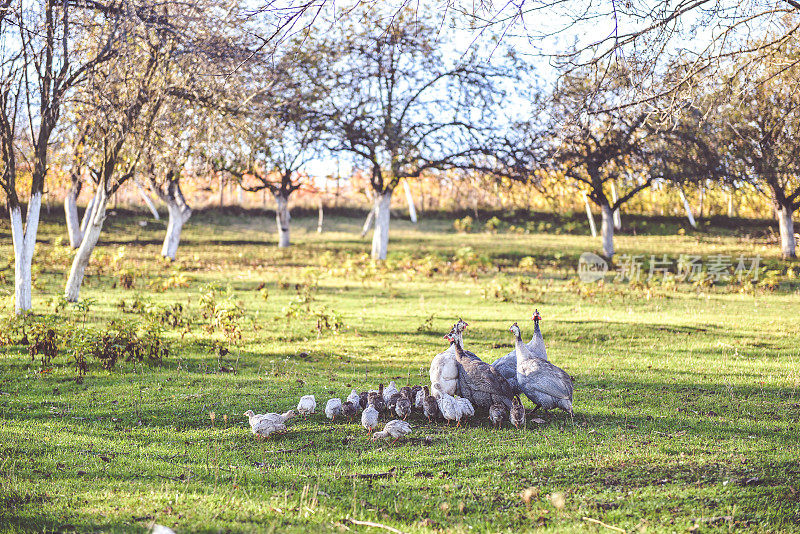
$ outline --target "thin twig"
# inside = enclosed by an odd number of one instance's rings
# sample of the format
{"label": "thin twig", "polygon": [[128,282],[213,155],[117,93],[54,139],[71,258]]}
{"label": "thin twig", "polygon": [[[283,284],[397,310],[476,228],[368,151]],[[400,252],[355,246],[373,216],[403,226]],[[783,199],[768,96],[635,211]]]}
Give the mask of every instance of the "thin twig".
{"label": "thin twig", "polygon": [[366,521],[361,521],[349,518],[346,520],[357,525],[367,526],[371,527],[384,529],[397,534],[405,534],[404,532],[393,527],[386,525],[374,522]]}
{"label": "thin twig", "polygon": [[356,473],[358,474],[345,475],[345,477],[350,478],[362,478],[366,479],[381,478],[392,478],[395,474],[396,468],[392,466],[387,472],[379,473],[362,474]]}
{"label": "thin twig", "polygon": [[292,453],[300,451],[306,449],[315,445],[313,441],[312,441],[301,447],[300,447],[293,449],[282,449],[274,451],[271,452],[275,453]]}
{"label": "thin twig", "polygon": [[623,533],[627,532],[623,529],[615,526],[609,525],[599,520],[588,517],[583,517],[582,520],[598,524],[606,528]]}

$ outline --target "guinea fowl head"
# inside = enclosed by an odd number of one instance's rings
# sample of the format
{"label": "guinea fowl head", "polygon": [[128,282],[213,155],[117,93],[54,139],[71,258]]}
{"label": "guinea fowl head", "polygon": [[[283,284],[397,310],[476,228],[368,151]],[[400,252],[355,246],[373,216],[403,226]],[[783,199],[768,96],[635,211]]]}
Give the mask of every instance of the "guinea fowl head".
{"label": "guinea fowl head", "polygon": [[464,331],[469,325],[467,322],[460,318],[459,318],[458,322],[454,325],[454,331],[455,329],[459,333]]}
{"label": "guinea fowl head", "polygon": [[533,316],[531,318],[532,321],[539,323],[537,322],[541,320],[541,317],[538,311],[538,309],[535,309]]}
{"label": "guinea fowl head", "polygon": [[521,337],[521,333],[517,323],[515,323],[517,322],[513,323],[509,329],[512,332],[516,338],[520,338]]}
{"label": "guinea fowl head", "polygon": [[447,340],[451,343],[451,344],[455,342],[455,336],[453,332],[452,331],[442,337]]}
{"label": "guinea fowl head", "polygon": [[251,410],[247,410],[243,415],[249,418],[253,417],[255,415],[253,411]]}

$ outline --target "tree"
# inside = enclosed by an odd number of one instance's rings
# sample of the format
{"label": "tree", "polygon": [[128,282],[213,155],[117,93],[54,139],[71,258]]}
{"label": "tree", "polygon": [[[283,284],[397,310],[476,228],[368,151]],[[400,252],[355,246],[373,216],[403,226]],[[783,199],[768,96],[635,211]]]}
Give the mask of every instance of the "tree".
{"label": "tree", "polygon": [[742,64],[747,61],[746,57],[731,66],[731,72],[718,91],[715,109],[710,115],[720,136],[720,145],[727,147],[724,152],[729,168],[729,179],[736,183],[749,183],[774,204],[778,220],[781,252],[784,258],[796,258],[793,215],[800,206],[800,153],[796,147],[800,131],[800,73],[797,53],[781,50],[757,69],[743,69]]}
{"label": "tree", "polygon": [[467,166],[471,158],[480,153],[486,131],[494,125],[490,111],[502,94],[498,83],[509,75],[509,70],[480,62],[474,52],[458,58],[447,57],[444,44],[436,40],[436,28],[407,9],[397,13],[386,30],[379,30],[382,21],[376,11],[353,9],[351,16],[328,41],[328,48],[337,50],[338,56],[329,73],[332,94],[329,100],[328,125],[331,150],[352,154],[360,164],[368,165],[374,198],[375,223],[372,244],[372,259],[383,260],[387,254],[392,194],[402,179],[414,179],[427,171]]}
{"label": "tree", "polygon": [[[42,0],[32,3],[15,0],[3,0],[0,5],[0,85],[3,91],[0,100],[0,144],[3,160],[2,184],[11,221],[15,266],[15,313],[30,311],[32,304],[31,272],[39,219],[39,214],[48,164],[50,138],[58,123],[64,103],[72,89],[80,85],[90,72],[117,54],[114,46],[118,36],[118,21],[95,17],[69,2]],[[31,152],[27,157],[31,178],[26,217],[23,225],[22,207],[17,188],[17,135],[21,134],[16,125],[21,120],[27,122],[26,134]],[[90,35],[92,45],[88,50],[84,45]]]}
{"label": "tree", "polygon": [[233,175],[243,189],[253,192],[268,189],[276,203],[276,223],[279,237],[278,244],[281,248],[290,246],[290,212],[288,204],[291,194],[302,186],[301,169],[320,152],[324,127],[321,106],[327,93],[323,83],[327,57],[322,50],[314,48],[315,42],[303,39],[286,43],[279,54],[271,54],[249,64],[242,83],[243,98],[248,102],[247,108],[226,115],[227,128],[231,142],[221,145],[210,161],[216,170]]}
{"label": "tree", "polygon": [[108,199],[122,185],[134,176],[153,138],[153,128],[171,109],[172,99],[201,103],[208,98],[204,88],[186,83],[194,78],[184,74],[197,72],[192,68],[207,59],[228,53],[230,48],[223,32],[229,21],[215,18],[216,8],[225,8],[226,0],[199,0],[192,2],[175,0],[160,3],[156,6],[146,5],[138,6],[135,17],[128,17],[124,44],[113,59],[93,69],[76,99],[91,109],[91,125],[86,137],[86,158],[95,190],[83,239],[75,255],[65,289],[65,298],[69,301],[77,301],[84,274],[103,227]]}

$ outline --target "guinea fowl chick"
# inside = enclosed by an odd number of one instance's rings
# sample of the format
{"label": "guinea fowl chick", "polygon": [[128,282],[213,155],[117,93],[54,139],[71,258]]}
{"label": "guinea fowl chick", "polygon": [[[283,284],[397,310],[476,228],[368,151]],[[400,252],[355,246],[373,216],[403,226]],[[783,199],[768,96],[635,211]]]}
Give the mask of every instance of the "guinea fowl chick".
{"label": "guinea fowl chick", "polygon": [[504,420],[508,412],[506,407],[501,403],[494,403],[489,409],[489,418],[492,423],[493,428],[499,429],[501,427]]}
{"label": "guinea fowl chick", "polygon": [[373,404],[368,404],[366,408],[362,411],[361,420],[362,426],[370,433],[377,427],[378,421],[378,412]]}
{"label": "guinea fowl chick", "polygon": [[397,416],[404,420],[410,415],[411,411],[411,403],[407,397],[401,396],[397,401],[395,408],[395,412]]}
{"label": "guinea fowl chick", "polygon": [[412,388],[412,410],[422,411],[423,407],[423,401],[425,397],[425,394],[422,386],[416,386]]}
{"label": "guinea fowl chick", "polygon": [[509,417],[510,423],[518,429],[520,429],[520,427],[524,428],[526,424],[526,414],[524,406],[521,403],[519,397],[515,396],[513,400],[513,405]]}
{"label": "guinea fowl chick", "polygon": [[369,392],[365,391],[359,394],[359,401],[360,409],[362,410],[366,408],[368,404]]}
{"label": "guinea fowl chick", "polygon": [[386,409],[386,403],[383,396],[383,392],[384,388],[383,384],[379,384],[379,389],[376,391],[370,391],[368,397],[368,404],[373,405],[376,410],[380,413],[384,412]]}
{"label": "guinea fowl chick", "polygon": [[412,388],[409,386],[405,386],[401,388],[400,389],[400,394],[404,397],[406,398],[413,403],[413,399]]}
{"label": "guinea fowl chick", "polygon": [[424,416],[431,422],[438,417],[439,413],[439,409],[437,401],[435,397],[431,395],[428,386],[424,386],[422,393],[423,395],[423,399],[422,408]]}
{"label": "guinea fowl chick", "polygon": [[399,392],[394,394],[390,397],[390,398],[387,404],[387,408],[389,412],[394,412],[398,401],[402,396]]}
{"label": "guinea fowl chick", "polygon": [[357,403],[356,405],[351,401],[347,400],[342,406],[342,415],[347,418],[351,421],[358,413]]}
{"label": "guinea fowl chick", "polygon": [[383,396],[384,400],[388,403],[392,396],[400,392],[399,391],[394,381],[390,381],[389,385],[383,390]]}
{"label": "guinea fowl chick", "polygon": [[461,416],[461,410],[459,410],[455,397],[443,392],[442,390],[437,388],[438,393],[437,404],[442,417],[447,421],[448,427],[451,421],[459,421]]}
{"label": "guinea fowl chick", "polygon": [[305,395],[300,398],[297,408],[298,413],[304,416],[307,416],[315,413],[316,406],[315,395]]}
{"label": "guinea fowl chick", "polygon": [[398,439],[407,435],[412,431],[412,427],[408,422],[400,420],[392,420],[387,422],[383,430],[384,431],[375,432],[372,437],[372,441],[379,439],[386,439],[390,437],[394,437],[393,443],[397,441]]}
{"label": "guinea fowl chick", "polygon": [[360,403],[360,396],[358,392],[357,392],[354,388],[348,396],[346,400],[347,401],[351,402],[358,412],[361,408]]}
{"label": "guinea fowl chick", "polygon": [[282,432],[286,430],[285,422],[292,418],[296,413],[292,410],[288,411],[283,414],[272,413],[264,414],[254,414],[253,410],[249,410],[243,414],[248,417],[252,433],[256,436],[262,438],[268,438],[273,433],[278,432]]}
{"label": "guinea fowl chick", "polygon": [[342,415],[342,403],[341,399],[337,398],[333,398],[328,400],[325,407],[325,411],[326,417],[330,419],[331,421],[335,421],[335,417]]}
{"label": "guinea fowl chick", "polygon": [[460,426],[461,421],[470,417],[474,416],[475,412],[474,408],[472,404],[468,399],[460,397],[455,397],[455,401],[458,412],[457,423],[456,427]]}

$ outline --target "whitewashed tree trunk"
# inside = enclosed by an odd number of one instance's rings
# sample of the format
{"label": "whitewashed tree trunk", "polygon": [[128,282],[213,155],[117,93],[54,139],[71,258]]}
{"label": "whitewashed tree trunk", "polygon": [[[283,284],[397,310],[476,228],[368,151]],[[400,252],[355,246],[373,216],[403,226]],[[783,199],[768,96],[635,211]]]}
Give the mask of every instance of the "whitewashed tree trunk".
{"label": "whitewashed tree trunk", "polygon": [[417,216],[412,193],[411,192],[410,187],[407,180],[404,180],[403,183],[405,193],[409,211],[409,216],[412,223],[417,223]]}
{"label": "whitewashed tree trunk", "polygon": [[796,241],[794,235],[794,228],[791,209],[782,205],[778,211],[779,230],[781,242],[781,250],[783,258],[796,258]]}
{"label": "whitewashed tree trunk", "polygon": [[20,206],[16,206],[10,209],[10,215],[15,268],[15,313],[20,314],[32,310],[32,264],[39,221],[42,196],[41,191],[32,195],[29,201],[26,219],[24,226]]}
{"label": "whitewashed tree trunk", "polygon": [[[94,194],[90,200],[90,201],[85,210],[83,218],[82,218],[80,227],[82,238],[85,233],[89,222],[94,205],[96,196]],[[81,244],[79,242],[78,246]]]}
{"label": "whitewashed tree trunk", "polygon": [[601,206],[602,214],[601,232],[603,251],[603,255],[610,260],[614,254],[614,245],[613,241],[614,233],[614,221],[613,210],[609,204],[604,204]]}
{"label": "whitewashed tree trunk", "polygon": [[317,233],[322,233],[323,229],[324,214],[323,207],[322,199],[320,197],[318,207],[318,218]]}
{"label": "whitewashed tree trunk", "polygon": [[364,223],[360,236],[363,238],[368,232],[372,225],[374,218],[375,214],[375,210],[374,205],[370,210]]}
{"label": "whitewashed tree trunk", "polygon": [[375,260],[385,260],[387,255],[389,234],[390,214],[392,190],[381,193],[377,196],[374,209],[375,215],[375,226],[373,234],[371,257]]}
{"label": "whitewashed tree trunk", "polygon": [[187,205],[179,203],[174,200],[166,200],[168,210],[169,220],[161,254],[164,257],[175,260],[177,251],[179,244],[183,225],[188,221],[193,211]]}
{"label": "whitewashed tree trunk", "polygon": [[593,238],[597,237],[597,233],[594,219],[592,213],[590,204],[587,196],[585,193],[581,193],[584,201],[587,216],[590,226],[591,233]]}
{"label": "whitewashed tree trunk", "polygon": [[64,206],[66,223],[70,245],[74,250],[78,248],[83,238],[83,233],[78,215],[77,204],[77,192],[71,187],[67,192],[64,202]]}
{"label": "whitewashed tree trunk", "polygon": [[288,198],[280,194],[275,194],[274,196],[276,203],[276,222],[279,235],[279,241],[278,246],[281,248],[290,247],[290,223],[291,217],[288,205]]}
{"label": "whitewashed tree trunk", "polygon": [[77,302],[85,271],[100,235],[105,218],[108,196],[101,186],[96,192],[92,204],[91,212],[89,213],[83,240],[74,257],[69,276],[65,289],[65,299],[70,302]]}
{"label": "whitewashed tree trunk", "polygon": [[134,183],[140,196],[150,211],[152,215],[155,220],[160,220],[160,216],[154,204],[150,198],[147,194],[144,188],[138,180],[135,180]]}
{"label": "whitewashed tree trunk", "polygon": [[[622,226],[621,223],[621,216],[620,212],[618,207],[618,209],[614,210],[614,226],[616,230],[620,230]],[[618,199],[616,187],[614,180],[611,183],[612,199],[615,204]]]}

